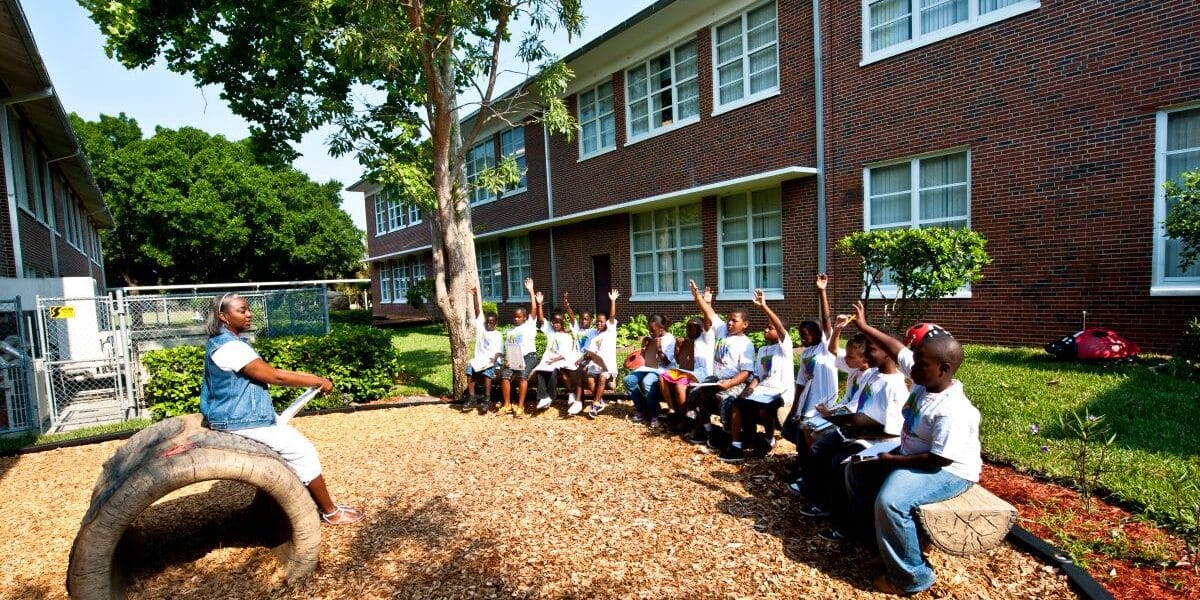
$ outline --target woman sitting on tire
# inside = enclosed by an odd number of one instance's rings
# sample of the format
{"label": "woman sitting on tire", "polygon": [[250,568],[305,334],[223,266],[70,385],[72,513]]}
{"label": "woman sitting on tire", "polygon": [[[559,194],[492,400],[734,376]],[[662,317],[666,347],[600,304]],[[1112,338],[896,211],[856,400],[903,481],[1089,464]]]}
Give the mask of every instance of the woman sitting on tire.
{"label": "woman sitting on tire", "polygon": [[251,327],[252,317],[247,301],[235,293],[228,293],[213,298],[205,326],[209,337],[206,345],[205,368],[200,397],[200,409],[207,427],[243,436],[261,442],[279,454],[307,488],[319,510],[322,521],[331,525],[346,525],[362,520],[363,511],[337,505],[332,501],[321,472],[321,468],[315,447],[297,430],[289,425],[278,425],[267,385],[279,385],[293,387],[319,387],[322,393],[331,392],[332,381],[311,374],[277,369],[266,363],[240,335]]}

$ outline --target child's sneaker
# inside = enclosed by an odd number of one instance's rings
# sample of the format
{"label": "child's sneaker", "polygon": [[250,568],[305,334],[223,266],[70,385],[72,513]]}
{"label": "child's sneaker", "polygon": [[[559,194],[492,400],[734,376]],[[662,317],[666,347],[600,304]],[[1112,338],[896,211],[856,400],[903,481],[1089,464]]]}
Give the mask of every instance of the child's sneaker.
{"label": "child's sneaker", "polygon": [[553,396],[548,396],[539,399],[536,406],[537,410],[543,410],[549,407],[553,400]]}
{"label": "child's sneaker", "polygon": [[801,507],[798,511],[803,516],[811,518],[823,518],[828,517],[833,513],[815,504],[809,504]]}
{"label": "child's sneaker", "polygon": [[742,447],[729,446],[720,452],[718,456],[719,460],[729,463],[742,463],[745,459],[745,454]]}
{"label": "child's sneaker", "polygon": [[805,499],[804,488],[804,482],[803,478],[800,478],[791,482],[786,485],[787,490],[801,499]]}
{"label": "child's sneaker", "polygon": [[471,396],[462,404],[460,408],[462,412],[469,412],[476,409],[477,403],[475,396]]}
{"label": "child's sneaker", "polygon": [[570,402],[567,413],[570,415],[576,415],[580,413],[583,409],[583,405],[572,393],[569,398]]}
{"label": "child's sneaker", "polygon": [[602,398],[598,403],[594,403],[589,409],[587,414],[590,419],[595,419],[606,407],[606,403]]}
{"label": "child's sneaker", "polygon": [[526,415],[523,407],[518,406],[512,412],[514,418],[521,419],[525,418]]}
{"label": "child's sneaker", "polygon": [[508,405],[506,406],[502,406],[495,414],[498,416],[502,416],[508,414],[513,414],[515,411],[515,407],[512,405]]}
{"label": "child's sneaker", "polygon": [[836,529],[830,528],[817,533],[819,538],[832,542],[839,543],[845,543],[849,541],[849,537],[842,532]]}
{"label": "child's sneaker", "polygon": [[650,428],[655,429],[659,429],[661,425],[661,424],[658,418],[652,418],[649,424]]}
{"label": "child's sneaker", "polygon": [[699,445],[705,445],[709,440],[709,436],[708,431],[701,427],[695,429],[690,436],[687,441],[692,444]]}
{"label": "child's sneaker", "polygon": [[635,423],[642,423],[645,419],[641,412],[637,412],[639,413],[634,413],[631,417],[631,421]]}

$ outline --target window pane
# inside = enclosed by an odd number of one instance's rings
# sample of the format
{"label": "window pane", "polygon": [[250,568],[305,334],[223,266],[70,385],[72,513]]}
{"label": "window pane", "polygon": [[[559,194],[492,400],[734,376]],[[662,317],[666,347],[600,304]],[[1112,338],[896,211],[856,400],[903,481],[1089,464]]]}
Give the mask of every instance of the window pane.
{"label": "window pane", "polygon": [[965,153],[937,157],[921,160],[919,165],[920,175],[920,184],[922,188],[959,183],[967,183],[967,162]]}
{"label": "window pane", "polygon": [[597,109],[600,114],[613,113],[613,96],[612,83],[608,82],[598,87],[597,92],[598,96],[597,101]]}
{"label": "window pane", "polygon": [[655,293],[654,282],[654,276],[652,272],[643,275],[640,271],[635,280],[638,293]]}
{"label": "window pane", "polygon": [[776,87],[778,83],[778,71],[776,67],[777,58],[775,48],[771,47],[750,56],[750,69],[751,73],[750,86],[750,93],[753,94]]}
{"label": "window pane", "polygon": [[742,53],[741,19],[737,19],[717,28],[717,61],[719,65],[739,57]]}
{"label": "window pane", "polygon": [[[751,23],[747,38],[747,48],[751,50],[756,50],[765,46],[773,44],[776,40],[777,35],[776,30],[776,25],[773,19],[764,23],[756,25]],[[772,18],[774,13],[766,13]]]}
{"label": "window pane", "polygon": [[1180,150],[1200,148],[1200,108],[1183,111],[1168,113],[1167,146],[1167,152]]}
{"label": "window pane", "polygon": [[871,40],[871,50],[879,50],[906,41],[911,38],[911,9],[909,0],[884,0],[870,6]]}
{"label": "window pane", "polygon": [[698,115],[699,113],[699,84],[698,80],[694,79],[678,87],[678,110],[677,118],[681,120]]}
{"label": "window pane", "polygon": [[646,73],[644,68],[640,67],[627,72],[629,96],[631,100],[643,98],[647,95],[646,82]]}
{"label": "window pane", "polygon": [[724,265],[727,270],[733,267],[739,267],[744,272],[744,267],[749,265],[748,247],[744,244],[731,244],[723,247],[724,256],[723,261]]}
{"label": "window pane", "polygon": [[680,226],[697,225],[701,224],[701,206],[697,203],[682,206],[678,208],[678,217]]}
{"label": "window pane", "polygon": [[649,232],[642,233],[635,233],[633,238],[634,242],[633,246],[635,252],[647,252],[653,250],[653,234]]}
{"label": "window pane", "polygon": [[686,80],[697,76],[697,57],[696,42],[691,42],[675,49],[675,79],[677,82]]}
{"label": "window pane", "polygon": [[676,281],[676,251],[658,252],[657,261],[657,266],[659,278],[659,292],[671,292],[677,290]]}
{"label": "window pane", "polygon": [[1020,2],[1025,0],[980,0],[980,13],[982,14]]}
{"label": "window pane", "polygon": [[737,219],[725,219],[722,223],[722,242],[730,242],[743,241],[748,238],[748,224],[745,218]]}
{"label": "window pane", "polygon": [[649,115],[648,102],[645,100],[641,100],[630,105],[631,117],[631,131],[636,135],[649,132]]}
{"label": "window pane", "polygon": [[744,91],[742,75],[742,63],[740,60],[718,69],[718,75],[722,83],[719,89],[719,100],[722,105],[731,102],[741,99],[744,95]]}
{"label": "window pane", "polygon": [[757,214],[773,212],[777,212],[781,210],[781,190],[777,187],[772,189],[756,191],[752,194],[752,211]]}
{"label": "window pane", "polygon": [[1200,149],[1191,151],[1181,152],[1167,155],[1166,171],[1167,180],[1172,180],[1178,183],[1182,183],[1182,173],[1193,170],[1200,169]]}
{"label": "window pane", "polygon": [[679,231],[680,247],[694,246],[698,246],[703,244],[702,228],[698,225],[684,227],[681,225]]}
{"label": "window pane", "polygon": [[672,208],[660,209],[654,213],[655,227],[659,229],[668,228],[672,228],[675,226],[676,218],[676,209]]}
{"label": "window pane", "polygon": [[921,25],[922,33],[929,33],[949,26],[967,20],[968,16],[968,9],[967,0],[921,0]]}
{"label": "window pane", "polygon": [[911,166],[908,162],[891,166],[869,169],[871,196],[905,192],[909,192],[911,188]]}
{"label": "window pane", "polygon": [[755,243],[755,249],[756,285],[760,287],[778,289],[782,287],[782,247],[779,241]]}
{"label": "window pane", "polygon": [[758,238],[781,237],[781,220],[779,212],[771,214],[756,216],[753,221],[754,237]]}
{"label": "window pane", "polygon": [[610,115],[601,119],[601,131],[600,144],[602,148],[609,148],[615,146],[615,120],[614,115]]}
{"label": "window pane", "polygon": [[944,218],[958,216],[965,216],[967,212],[967,185],[962,185],[922,191],[920,195],[920,216],[921,220]]}
{"label": "window pane", "polygon": [[642,213],[636,213],[632,215],[632,225],[635,232],[648,231],[653,228],[652,213],[648,212],[644,212]]}

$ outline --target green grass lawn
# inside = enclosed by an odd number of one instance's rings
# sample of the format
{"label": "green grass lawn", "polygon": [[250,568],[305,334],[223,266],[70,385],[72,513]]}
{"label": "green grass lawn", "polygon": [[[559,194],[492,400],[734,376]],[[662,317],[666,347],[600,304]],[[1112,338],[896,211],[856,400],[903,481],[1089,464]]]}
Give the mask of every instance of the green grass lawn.
{"label": "green grass lawn", "polygon": [[83,428],[65,433],[45,434],[41,435],[34,433],[4,438],[0,438],[0,451],[9,451],[34,445],[47,444],[131,430],[139,430],[150,425],[151,421],[147,419],[132,419],[123,422]]}
{"label": "green grass lawn", "polygon": [[[960,374],[968,396],[982,413],[981,434],[984,453],[990,459],[1009,463],[1067,482],[1071,477],[1076,443],[1060,425],[1060,418],[1069,419],[1073,413],[1102,414],[1116,437],[1106,462],[1108,471],[1100,479],[1105,492],[1142,509],[1145,515],[1159,522],[1175,523],[1175,498],[1170,482],[1188,463],[1200,474],[1200,384],[1152,372],[1145,363],[1111,366],[1100,366],[1055,361],[1041,350],[970,345]],[[401,353],[408,377],[397,393],[447,393],[451,384],[450,358],[445,335],[438,324],[400,329],[392,341]],[[1184,498],[1200,503],[1200,491],[1192,490]],[[1031,433],[1031,425],[1037,425],[1039,433]]]}

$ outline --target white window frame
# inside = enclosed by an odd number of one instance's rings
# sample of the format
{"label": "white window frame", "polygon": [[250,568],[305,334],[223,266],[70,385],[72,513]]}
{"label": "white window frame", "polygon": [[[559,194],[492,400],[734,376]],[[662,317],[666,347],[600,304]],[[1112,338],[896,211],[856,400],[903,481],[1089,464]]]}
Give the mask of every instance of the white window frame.
{"label": "white window frame", "polygon": [[[629,214],[630,290],[632,290],[629,301],[688,300],[692,298],[684,277],[682,254],[686,250],[704,249],[703,222],[703,208],[700,201],[667,207],[657,207],[649,210]],[[660,230],[656,221],[656,213],[661,210],[672,210],[675,214],[674,234],[675,246],[669,250],[675,251],[676,278],[679,283],[679,290],[672,292],[644,291],[638,289],[636,262],[637,256],[648,253],[635,251],[635,242],[634,217],[638,214],[651,214],[651,232]],[[682,207],[698,206],[700,212],[701,244],[685,246],[681,244],[679,211]],[[657,254],[668,249],[659,249],[656,244],[649,252],[653,259],[655,288],[659,285]],[[703,288],[703,282],[697,282]]]}
{"label": "white window frame", "polygon": [[410,270],[407,258],[403,258],[393,262],[392,270],[393,284],[393,302],[402,304],[407,302],[407,292],[409,285]]}
{"label": "white window frame", "polygon": [[[922,225],[935,225],[939,223],[962,221],[962,217],[949,217],[921,220],[920,215],[920,174],[919,165],[922,160],[958,154],[965,154],[966,164],[966,228],[971,229],[972,213],[972,155],[969,148],[960,147],[867,165],[863,169],[863,196],[864,200],[863,219],[863,231],[869,231],[875,229],[894,229],[903,226],[901,222],[872,226],[870,208],[871,202],[870,173],[871,169],[888,167],[908,163],[911,169],[909,194],[911,203],[909,228],[918,228]],[[896,285],[882,284],[877,288],[873,286],[869,291],[871,299],[893,299],[897,291]],[[945,299],[967,299],[972,297],[971,286],[967,285],[953,294],[943,297]]]}
{"label": "white window frame", "polygon": [[1154,234],[1152,254],[1152,282],[1150,290],[1150,296],[1200,296],[1200,277],[1167,277],[1165,271],[1166,241],[1165,220],[1167,215],[1166,206],[1166,195],[1163,187],[1167,180],[1166,165],[1167,151],[1168,117],[1170,113],[1200,109],[1200,103],[1191,103],[1157,111],[1156,119],[1155,166],[1154,189]]}
{"label": "white window frame", "polygon": [[[479,283],[481,299],[496,302],[502,302],[504,289],[499,244],[497,240],[489,240],[476,243],[477,270],[479,277]],[[492,289],[497,293],[491,294],[485,290],[483,267],[481,259],[486,256],[491,257],[493,261],[491,275],[489,275],[489,282],[493,276],[495,280]]]}
{"label": "white window frame", "polygon": [[[635,66],[626,69],[623,73],[624,77],[626,140],[626,146],[699,122],[700,118],[699,102],[700,92],[697,88],[697,113],[684,119],[679,119],[679,97],[678,90],[681,84],[698,81],[700,67],[699,56],[699,44],[693,36],[676,43],[664,50],[657,51]],[[651,91],[649,78],[650,62],[664,54],[670,54],[670,63],[671,83],[669,87],[672,97],[672,123],[654,128],[651,107],[651,99],[654,95]],[[694,77],[680,81],[676,81],[675,74],[678,65],[675,54],[678,49],[689,44],[696,44],[696,54],[697,72]],[[632,106],[643,98],[647,103],[648,130],[644,133],[633,134]],[[638,69],[644,70],[647,76],[647,95],[637,99],[630,97],[630,80],[629,73]]]}
{"label": "white window frame", "polygon": [[388,233],[388,207],[386,197],[382,190],[372,196],[375,213],[375,236],[378,237]]}
{"label": "white window frame", "polygon": [[406,226],[405,219],[406,213],[405,208],[399,194],[389,191],[385,193],[387,201],[388,219],[388,232],[398,231]]}
{"label": "white window frame", "polygon": [[[717,252],[718,262],[718,294],[721,299],[734,300],[751,300],[753,296],[753,289],[762,288],[767,300],[780,300],[784,298],[783,288],[764,288],[757,279],[757,271],[754,260],[754,247],[756,243],[779,241],[781,248],[781,272],[784,268],[783,256],[784,246],[782,236],[783,204],[782,188],[775,188],[779,193],[780,205],[778,213],[780,224],[780,236],[775,236],[758,238],[754,237],[754,224],[756,216],[753,209],[753,193],[766,190],[755,190],[723,195],[717,200],[718,212]],[[737,196],[745,196],[747,204],[747,239],[740,242],[725,244],[723,235],[725,226],[724,199]],[[724,248],[738,244],[747,246],[749,278],[750,285],[749,289],[731,289],[726,287],[725,281]],[[761,218],[770,213],[760,213],[757,218]],[[783,280],[781,273],[781,285]]]}
{"label": "white window frame", "polygon": [[[524,288],[524,278],[531,276],[531,251],[528,235],[509,238],[505,239],[505,270],[507,278],[507,296],[509,300],[529,300],[528,290]],[[523,252],[523,262],[517,262],[516,257]],[[518,291],[514,294],[514,285]]]}
{"label": "white window frame", "polygon": [[12,193],[15,195],[17,206],[32,216],[32,204],[25,175],[24,131],[20,119],[12,109],[4,108],[9,111],[8,119],[10,148],[4,150],[11,150],[12,181],[13,185]]}
{"label": "white window frame", "polygon": [[[726,20],[711,27],[712,104],[713,108],[711,115],[715,116],[781,94],[781,67],[779,57],[779,29],[778,6],[776,0],[770,0],[751,7],[732,18]],[[775,55],[776,85],[752,94],[750,90],[750,55],[768,46],[752,49],[747,48],[749,41],[747,25],[748,14],[768,4],[775,5],[775,39],[773,43]],[[719,28],[739,20],[741,21],[742,52],[736,59],[721,64],[717,63],[717,49],[718,45],[717,34]],[[719,69],[735,61],[742,61],[742,77],[743,97],[724,104],[720,103],[720,86]]]}
{"label": "white window frame", "polygon": [[415,283],[426,279],[426,274],[424,261],[422,257],[417,257],[413,259],[411,267],[411,281]]}
{"label": "white window frame", "polygon": [[[524,192],[528,189],[524,128],[523,123],[500,133],[501,160],[506,159],[510,154],[514,156],[521,174],[520,180],[515,187],[504,191],[501,197],[507,197]],[[520,143],[519,148],[512,140],[519,135]],[[506,151],[511,147],[511,152]]]}
{"label": "white window frame", "polygon": [[921,15],[920,0],[910,0],[910,39],[875,51],[870,48],[871,38],[870,6],[881,0],[861,0],[861,43],[862,59],[859,64],[863,66],[894,56],[1007,19],[1038,9],[1041,4],[1041,0],[1019,0],[1013,4],[980,14],[980,0],[968,0],[968,20],[921,35]]}
{"label": "white window frame", "polygon": [[389,260],[381,263],[379,268],[380,278],[380,304],[388,304],[392,303],[391,265]]}
{"label": "white window frame", "polygon": [[464,166],[469,187],[467,191],[471,207],[491,203],[497,199],[497,195],[488,189],[476,186],[479,173],[485,169],[495,167],[495,151],[492,136],[487,136],[485,140],[473,146],[469,151]]}
{"label": "white window frame", "polygon": [[[581,161],[613,150],[617,147],[615,131],[615,112],[616,106],[614,94],[615,89],[612,80],[609,79],[577,94],[577,115],[579,119],[580,131],[578,145],[578,156]],[[596,124],[596,150],[589,152],[584,152],[585,145],[584,130],[586,125],[592,123]],[[606,85],[610,88],[608,96],[610,100],[611,110],[605,113],[600,113],[600,89]],[[591,106],[595,117],[586,121],[582,120],[583,108],[583,96],[590,93],[592,97]],[[613,133],[612,145],[608,146],[603,145],[602,126],[605,119],[610,120]]]}
{"label": "white window frame", "polygon": [[420,206],[415,205],[411,205],[407,207],[407,226],[409,227],[422,223],[422,218]]}

